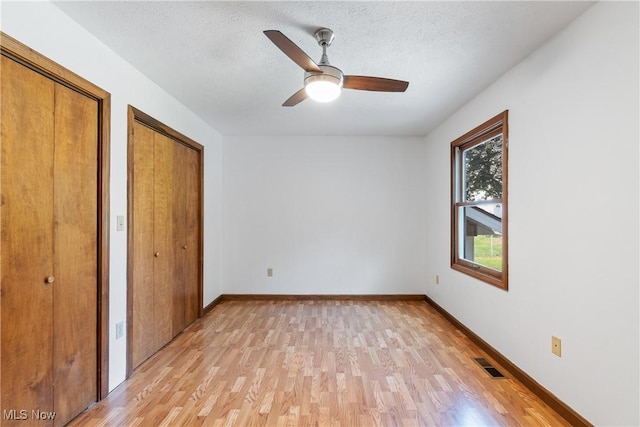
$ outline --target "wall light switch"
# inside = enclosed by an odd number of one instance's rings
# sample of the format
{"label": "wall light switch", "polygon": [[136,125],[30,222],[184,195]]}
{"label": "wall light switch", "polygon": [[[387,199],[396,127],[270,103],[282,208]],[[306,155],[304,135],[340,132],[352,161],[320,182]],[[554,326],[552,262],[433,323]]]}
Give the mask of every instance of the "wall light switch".
{"label": "wall light switch", "polygon": [[271,268],[267,268],[267,277],[272,277],[273,275],[273,269]]}
{"label": "wall light switch", "polygon": [[118,215],[116,219],[117,219],[117,225],[116,230],[119,231],[124,231],[124,216],[122,215]]}
{"label": "wall light switch", "polygon": [[435,284],[439,284],[440,282],[439,275],[435,275]]}
{"label": "wall light switch", "polygon": [[124,334],[124,323],[121,321],[116,324],[116,339],[117,339],[121,338]]}

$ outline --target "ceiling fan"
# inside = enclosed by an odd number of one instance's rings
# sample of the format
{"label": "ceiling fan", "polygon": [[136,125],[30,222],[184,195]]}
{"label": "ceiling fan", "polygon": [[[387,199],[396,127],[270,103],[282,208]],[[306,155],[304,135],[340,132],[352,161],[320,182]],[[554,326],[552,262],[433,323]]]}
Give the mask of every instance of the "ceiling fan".
{"label": "ceiling fan", "polygon": [[319,63],[314,62],[303,50],[278,30],[267,30],[263,32],[275,45],[304,70],[304,87],[295,93],[282,104],[287,107],[294,106],[309,97],[320,102],[331,102],[339,96],[343,88],[348,89],[387,92],[403,92],[407,89],[409,82],[378,77],[346,75],[338,68],[330,65],[326,51],[333,41],[334,37],[333,31],[327,28],[321,28],[315,31],[315,38],[323,50],[322,56]]}

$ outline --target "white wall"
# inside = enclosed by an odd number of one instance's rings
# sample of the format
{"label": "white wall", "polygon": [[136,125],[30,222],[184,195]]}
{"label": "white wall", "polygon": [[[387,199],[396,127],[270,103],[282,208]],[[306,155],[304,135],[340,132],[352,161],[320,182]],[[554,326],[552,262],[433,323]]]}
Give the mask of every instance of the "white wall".
{"label": "white wall", "polygon": [[[426,164],[428,193],[427,294],[527,373],[595,425],[639,425],[639,201],[639,42],[638,3],[606,3],[597,4],[428,135]],[[505,292],[449,269],[449,191],[449,142],[504,109],[509,109],[509,243],[510,291]],[[550,354],[551,335],[562,338],[562,358]],[[440,274],[440,286],[433,283],[435,274]]]}
{"label": "white wall", "polygon": [[222,136],[100,42],[49,2],[8,2],[2,1],[1,27],[2,31],[111,93],[111,128],[110,241],[109,361],[109,384],[111,390],[125,379],[126,336],[115,341],[115,323],[126,320],[126,270],[127,248],[126,232],[116,232],[115,223],[116,215],[127,215],[127,104],[132,105],[205,146],[205,208],[206,214],[204,226],[205,240],[204,305],[220,295],[221,223],[221,178]]}
{"label": "white wall", "polygon": [[[390,137],[224,137],[224,293],[327,294],[424,294],[424,255],[425,203],[424,142],[422,138]],[[266,277],[267,267],[273,268],[273,277]]]}

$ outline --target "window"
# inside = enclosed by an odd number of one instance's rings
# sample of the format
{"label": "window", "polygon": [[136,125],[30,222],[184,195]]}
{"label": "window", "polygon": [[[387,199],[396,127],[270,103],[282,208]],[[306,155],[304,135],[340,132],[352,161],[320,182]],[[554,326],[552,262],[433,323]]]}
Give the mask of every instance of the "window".
{"label": "window", "polygon": [[503,289],[508,290],[507,235],[507,169],[508,135],[507,119],[508,111],[504,111],[451,143],[452,202],[451,261],[452,268]]}

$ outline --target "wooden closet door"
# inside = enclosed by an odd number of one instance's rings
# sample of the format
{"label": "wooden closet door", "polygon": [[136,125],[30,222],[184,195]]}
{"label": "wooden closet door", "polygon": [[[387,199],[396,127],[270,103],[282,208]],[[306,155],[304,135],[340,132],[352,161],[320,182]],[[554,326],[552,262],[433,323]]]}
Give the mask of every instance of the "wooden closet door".
{"label": "wooden closet door", "polygon": [[173,242],[173,166],[174,140],[156,132],[154,136],[154,212],[153,231],[154,241],[153,245],[154,251],[154,309],[155,343],[156,350],[168,343],[173,337],[173,302],[175,253]]}
{"label": "wooden closet door", "polygon": [[173,305],[173,323],[174,337],[198,317],[199,257],[199,249],[200,210],[199,206],[200,194],[200,173],[198,153],[191,148],[175,141],[174,145],[173,178],[174,197],[173,208],[173,225],[175,256]]}
{"label": "wooden closet door", "polygon": [[187,216],[186,202],[187,198],[188,154],[189,148],[177,142],[174,142],[173,175],[173,241],[175,257],[174,275],[173,304],[173,336],[175,336],[186,327],[185,316],[186,294],[187,279],[186,272],[188,243],[186,239],[186,227]]}
{"label": "wooden closet door", "polygon": [[130,167],[130,177],[132,181],[131,199],[135,201],[132,205],[132,245],[131,249],[132,275],[131,291],[132,295],[131,363],[133,368],[138,366],[157,350],[155,346],[154,291],[154,131],[134,121],[132,132],[133,142],[131,146],[133,163]]}
{"label": "wooden closet door", "polygon": [[173,316],[175,277],[174,210],[174,196],[179,193],[174,187],[174,141],[138,122],[133,123],[133,162],[131,174],[133,183],[132,206],[133,213],[132,266],[132,315],[131,364],[133,370],[173,338]]}
{"label": "wooden closet door", "polygon": [[201,175],[199,158],[199,154],[193,149],[186,150],[185,205],[185,244],[187,248],[184,252],[185,264],[184,268],[185,286],[185,325],[188,325],[197,319],[199,313],[199,309],[200,257],[200,244],[201,226],[202,220],[200,207],[201,187]]}
{"label": "wooden closet door", "polygon": [[199,315],[199,305],[201,281],[201,189],[200,152],[185,144],[176,132],[130,106],[129,179],[131,216],[129,242],[130,246],[129,271],[130,282],[128,294],[130,324],[128,374],[155,352],[168,343]]}
{"label": "wooden closet door", "polygon": [[[2,417],[6,418],[4,410],[24,410],[29,420],[33,410],[55,414],[55,418],[39,425],[64,425],[97,399],[97,316],[98,254],[97,241],[98,155],[98,103],[3,56],[2,61],[2,151],[1,194],[2,266]],[[7,426],[13,421],[4,419]]]}
{"label": "wooden closet door", "polygon": [[97,382],[97,264],[97,218],[98,158],[97,151],[98,107],[97,102],[57,83],[55,90],[55,145],[54,168],[54,252],[55,280],[53,284],[54,328],[53,352],[55,425],[64,425],[96,400]]}
{"label": "wooden closet door", "polygon": [[[52,253],[54,247],[52,229],[53,220],[54,82],[2,56],[1,61],[1,174],[1,298],[1,332],[2,410],[39,409],[43,411],[53,411],[53,376],[52,367],[53,323],[53,288],[56,284],[45,281],[50,276],[55,276]],[[12,425],[12,421],[4,420],[3,424]]]}

